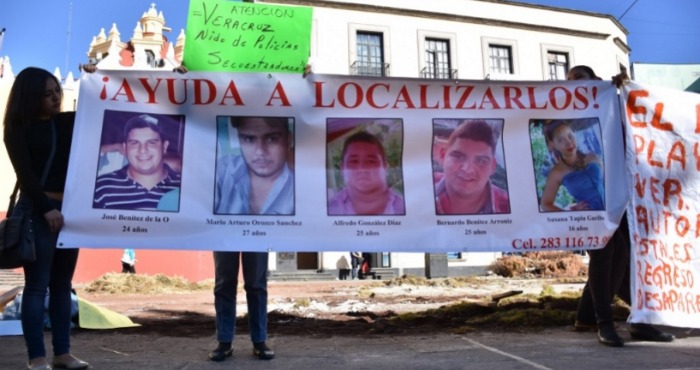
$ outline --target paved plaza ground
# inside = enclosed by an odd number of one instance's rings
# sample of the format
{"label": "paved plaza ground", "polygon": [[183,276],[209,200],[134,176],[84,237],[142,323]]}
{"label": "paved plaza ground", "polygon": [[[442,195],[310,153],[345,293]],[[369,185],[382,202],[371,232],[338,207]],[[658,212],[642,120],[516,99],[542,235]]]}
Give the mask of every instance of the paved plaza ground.
{"label": "paved plaza ground", "polygon": [[[465,318],[464,311],[481,307],[485,310],[493,309],[493,296],[512,291],[523,292],[515,297],[536,296],[543,291],[567,293],[581,291],[582,282],[494,278],[480,281],[433,286],[366,281],[270,282],[269,344],[275,349],[277,356],[273,361],[261,361],[252,357],[246,322],[244,294],[239,294],[239,323],[233,358],[221,363],[207,362],[206,355],[215,346],[213,296],[210,290],[145,295],[141,294],[106,294],[88,293],[79,288],[77,293],[84,299],[128,316],[142,327],[110,330],[76,329],[73,336],[73,352],[91,363],[93,369],[204,369],[229,368],[252,369],[589,369],[700,369],[700,336],[697,330],[665,327],[679,338],[674,342],[661,344],[629,340],[628,325],[623,321],[618,322],[620,334],[628,341],[624,348],[610,348],[598,344],[594,333],[575,333],[568,319],[547,324],[527,321],[547,311],[570,312],[572,308],[523,304],[516,311],[524,315],[516,322],[500,321],[485,323]],[[0,342],[0,369],[22,369],[25,361],[23,337],[1,337]],[[461,302],[479,303],[475,305],[457,306]],[[50,336],[47,332],[46,342],[50,347]]]}

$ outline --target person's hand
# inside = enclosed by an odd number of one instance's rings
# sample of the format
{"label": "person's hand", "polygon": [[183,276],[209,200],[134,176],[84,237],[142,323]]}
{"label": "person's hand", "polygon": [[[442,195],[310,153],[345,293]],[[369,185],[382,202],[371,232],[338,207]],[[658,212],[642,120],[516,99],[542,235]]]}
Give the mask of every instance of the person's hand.
{"label": "person's hand", "polygon": [[174,72],[181,74],[185,74],[188,73],[188,69],[187,68],[184,64],[182,64],[179,66],[174,68],[173,71]]}
{"label": "person's hand", "polygon": [[630,78],[625,70],[622,72],[612,77],[612,83],[618,88],[619,88],[624,84],[630,82]]}
{"label": "person's hand", "polygon": [[584,201],[580,201],[582,202],[574,203],[570,208],[570,210],[586,210],[590,209],[588,204]]}
{"label": "person's hand", "polygon": [[55,209],[49,211],[44,214],[44,217],[48,224],[51,232],[54,233],[58,232],[62,227],[64,225],[64,221],[63,216],[59,210]]}
{"label": "person's hand", "polygon": [[313,73],[311,64],[306,64],[304,71],[302,75],[303,78],[306,78],[308,75]]}
{"label": "person's hand", "polygon": [[96,65],[94,64],[79,64],[79,69],[81,72],[83,71],[87,73],[94,73],[98,69]]}

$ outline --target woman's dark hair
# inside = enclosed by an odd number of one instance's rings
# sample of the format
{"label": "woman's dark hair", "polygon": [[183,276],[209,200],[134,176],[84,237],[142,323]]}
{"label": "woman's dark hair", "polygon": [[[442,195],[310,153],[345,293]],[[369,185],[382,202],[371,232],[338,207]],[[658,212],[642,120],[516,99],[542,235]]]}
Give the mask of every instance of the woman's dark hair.
{"label": "woman's dark hair", "polygon": [[553,120],[544,124],[543,133],[548,143],[553,141],[555,131],[562,126],[566,126],[571,127],[571,123],[566,120]]}
{"label": "woman's dark hair", "polygon": [[48,78],[53,78],[58,86],[61,86],[60,82],[54,75],[43,69],[32,67],[28,67],[21,71],[16,77],[9,94],[4,121],[4,126],[6,130],[11,130],[13,126],[30,124],[29,123],[37,118],[42,110],[43,99],[46,88],[46,82]]}
{"label": "woman's dark hair", "polygon": [[[552,121],[545,123],[543,129],[543,133],[545,137],[548,146],[549,148],[549,143],[553,142],[555,131],[561,127],[567,126],[573,130],[573,127],[571,122],[567,120],[552,120]],[[559,159],[562,159],[562,154],[557,150],[553,150],[553,155]],[[578,146],[577,149],[577,156],[582,157],[584,154]]]}
{"label": "woman's dark hair", "polygon": [[598,80],[600,79],[595,73],[593,69],[590,67],[586,65],[578,65],[571,68],[570,71],[576,70],[580,70],[584,72],[589,75],[591,79]]}

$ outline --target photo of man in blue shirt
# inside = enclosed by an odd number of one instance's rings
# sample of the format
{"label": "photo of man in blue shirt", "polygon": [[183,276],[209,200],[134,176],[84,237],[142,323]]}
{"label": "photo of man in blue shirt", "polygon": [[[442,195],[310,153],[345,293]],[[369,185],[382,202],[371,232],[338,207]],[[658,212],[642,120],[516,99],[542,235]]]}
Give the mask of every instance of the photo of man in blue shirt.
{"label": "photo of man in blue shirt", "polygon": [[[291,148],[292,136],[287,117],[229,117],[231,126],[235,129],[240,147],[240,154],[225,154],[217,159],[214,214],[240,214],[293,215],[295,211],[294,198],[294,177],[288,162],[288,156]],[[227,135],[229,130],[220,130],[219,135]]]}

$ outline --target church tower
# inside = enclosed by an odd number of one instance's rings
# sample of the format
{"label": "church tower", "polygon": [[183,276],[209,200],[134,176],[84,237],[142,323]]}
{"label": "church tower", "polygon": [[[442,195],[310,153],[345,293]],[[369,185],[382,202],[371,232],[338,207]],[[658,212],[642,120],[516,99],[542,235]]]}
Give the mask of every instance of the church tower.
{"label": "church tower", "polygon": [[[141,19],[137,22],[130,40],[126,42],[121,41],[117,25],[113,24],[108,34],[102,29],[98,35],[94,37],[87,54],[90,61],[98,64],[99,69],[171,69],[181,64],[182,50],[184,43],[183,31],[178,38],[176,47],[170,43],[164,33],[172,31],[166,24],[162,11],[158,12],[154,3],[142,16]],[[177,54],[175,50],[181,50]]]}

